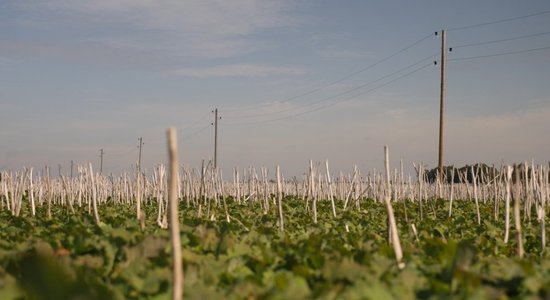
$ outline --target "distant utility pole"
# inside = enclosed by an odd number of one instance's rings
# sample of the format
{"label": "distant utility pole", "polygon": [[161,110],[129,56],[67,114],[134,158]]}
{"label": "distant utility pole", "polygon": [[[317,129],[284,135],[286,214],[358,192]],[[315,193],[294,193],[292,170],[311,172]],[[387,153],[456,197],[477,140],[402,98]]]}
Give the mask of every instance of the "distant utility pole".
{"label": "distant utility pole", "polygon": [[215,116],[214,123],[211,124],[214,125],[215,129],[214,138],[214,159],[213,166],[215,170],[217,167],[217,149],[218,131],[218,120],[222,118],[220,117],[218,117],[218,110],[216,107],[215,110],[213,112]]}
{"label": "distant utility pole", "polygon": [[443,154],[444,150],[443,146],[444,132],[444,119],[445,97],[445,65],[446,59],[445,55],[446,51],[446,34],[445,30],[441,30],[441,74],[440,97],[440,111],[439,134],[439,154],[438,161],[439,177],[442,182],[443,178]]}
{"label": "distant utility pole", "polygon": [[142,137],[140,137],[138,138],[139,146],[138,144],[139,152],[138,163],[137,168],[139,174],[141,171],[141,162],[142,150],[143,142]]}
{"label": "distant utility pole", "polygon": [[61,176],[61,164],[58,164],[58,174],[60,178]]}
{"label": "distant utility pole", "polygon": [[104,151],[103,149],[100,149],[100,174],[102,174],[103,159]]}
{"label": "distant utility pole", "polygon": [[70,177],[73,178],[73,165],[74,163],[72,159],[71,161],[71,166],[70,173]]}

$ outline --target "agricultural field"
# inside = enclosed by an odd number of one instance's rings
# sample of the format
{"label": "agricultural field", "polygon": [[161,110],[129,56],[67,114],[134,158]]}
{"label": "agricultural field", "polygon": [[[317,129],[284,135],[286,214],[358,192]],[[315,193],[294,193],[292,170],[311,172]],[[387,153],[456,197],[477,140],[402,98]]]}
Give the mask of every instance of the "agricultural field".
{"label": "agricultural field", "polygon": [[[381,175],[361,175],[357,169],[348,176],[327,177],[314,164],[302,181],[278,180],[268,181],[265,170],[247,170],[241,180],[236,170],[233,182],[224,182],[215,170],[181,170],[178,188],[179,229],[184,272],[183,299],[413,299],[417,298],[498,299],[550,299],[550,255],[545,244],[548,184],[547,169],[527,168],[533,174],[515,182],[505,166],[503,176],[486,181],[482,171],[474,171],[482,180],[446,183],[407,179],[396,171],[388,185]],[[172,289],[172,249],[168,218],[167,185],[163,166],[159,166],[152,176],[108,178],[82,169],[78,177],[55,179],[27,170],[17,173],[2,172],[0,223],[0,299],[170,299]],[[402,258],[398,258],[388,219],[388,202],[392,206]]]}
{"label": "agricultural field", "polygon": [[[0,300],[211,300],[500,299],[550,299],[550,250],[547,242],[550,190],[550,1],[420,1],[128,0],[0,0]],[[395,149],[391,161],[388,145]]]}

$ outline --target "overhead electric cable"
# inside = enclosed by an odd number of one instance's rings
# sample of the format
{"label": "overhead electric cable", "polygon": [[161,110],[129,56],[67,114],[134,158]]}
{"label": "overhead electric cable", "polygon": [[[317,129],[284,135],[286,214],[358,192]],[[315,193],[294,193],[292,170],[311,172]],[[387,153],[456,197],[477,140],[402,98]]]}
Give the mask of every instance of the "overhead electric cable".
{"label": "overhead electric cable", "polygon": [[273,112],[267,112],[263,113],[240,116],[237,118],[251,118],[263,116],[270,115],[278,114],[294,110],[302,109],[308,107],[324,102],[334,98],[340,97],[375,83],[379,82],[396,74],[400,73],[417,65],[438,55],[435,53],[431,55],[419,60],[416,62],[405,67],[374,80],[346,90],[335,95],[329,96],[319,100],[312,101],[299,106],[288,108],[281,110]]}
{"label": "overhead electric cable", "polygon": [[[282,101],[269,102],[257,105],[263,106],[275,105],[279,105],[283,103],[290,102],[294,100],[314,93],[321,90],[339,83],[357,75],[366,71],[388,60],[409,49],[415,46],[431,37],[433,37],[433,33],[431,33],[417,40],[411,44],[371,64],[354,72],[344,76],[336,80],[330,82],[321,86],[305,92],[301,94],[293,96]],[[257,106],[256,107],[234,108],[227,108],[223,109],[224,112],[243,111],[257,109]]]}
{"label": "overhead electric cable", "polygon": [[190,125],[185,126],[179,130],[182,130],[194,128],[195,124],[196,126],[197,124],[211,114],[208,112],[202,115],[198,118],[189,124]]}
{"label": "overhead electric cable", "polygon": [[121,152],[115,151],[113,154],[111,151],[110,156],[115,157],[119,157],[124,155],[124,156],[130,153],[137,151],[137,150],[133,145],[125,150],[119,151]]}
{"label": "overhead electric cable", "polygon": [[274,119],[263,120],[246,122],[234,123],[229,123],[225,125],[244,125],[253,124],[266,123],[284,120],[304,115],[318,111],[338,104],[344,102],[348,101],[376,90],[386,86],[396,81],[409,76],[426,68],[432,65],[432,62],[421,67],[415,69],[407,73],[402,75],[382,84],[370,89],[345,98],[340,99],[334,102],[331,102],[322,106],[313,109],[290,115]]}
{"label": "overhead electric cable", "polygon": [[203,127],[187,135],[183,136],[180,140],[180,141],[184,141],[187,140],[192,137],[202,132],[211,126],[210,124],[208,125]]}
{"label": "overhead electric cable", "polygon": [[550,45],[545,47],[535,48],[531,49],[527,49],[515,51],[507,52],[492,54],[476,56],[449,59],[446,61],[461,61],[477,59],[492,57],[503,56],[508,55],[519,54],[523,53],[539,51],[546,50],[550,49]]}
{"label": "overhead electric cable", "polygon": [[539,12],[526,15],[508,18],[487,22],[464,26],[447,29],[447,31],[455,31],[468,29],[486,26],[496,24],[508,22],[538,16],[550,13],[550,9],[545,11]]}
{"label": "overhead electric cable", "polygon": [[539,36],[548,35],[550,34],[550,31],[546,32],[543,32],[534,34],[526,35],[515,37],[503,39],[474,43],[452,46],[451,48],[455,49],[469,47],[482,45],[491,44],[510,41],[523,39],[535,37]]}
{"label": "overhead electric cable", "polygon": [[[208,111],[208,112],[200,116],[200,117],[189,123],[189,125],[185,126],[180,129],[181,131],[185,131],[194,129],[199,128],[199,129],[188,134],[187,136],[191,136],[195,135],[197,131],[201,131],[208,127],[209,125],[205,127],[200,127],[196,126],[196,125],[210,115],[210,111]],[[150,145],[164,145],[165,143],[166,142],[159,139],[153,139],[148,141],[149,146]]]}

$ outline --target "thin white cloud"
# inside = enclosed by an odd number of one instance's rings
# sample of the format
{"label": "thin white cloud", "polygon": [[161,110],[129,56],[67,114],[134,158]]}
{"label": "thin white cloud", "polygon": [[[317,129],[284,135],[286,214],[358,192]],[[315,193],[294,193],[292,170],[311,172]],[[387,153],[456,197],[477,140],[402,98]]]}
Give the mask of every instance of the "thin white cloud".
{"label": "thin white cloud", "polygon": [[303,70],[298,68],[281,66],[277,66],[257,64],[228,64],[219,66],[200,68],[182,68],[172,71],[171,73],[176,75],[190,77],[200,78],[223,77],[262,77],[274,75],[301,75],[307,73]]}
{"label": "thin white cloud", "polygon": [[36,22],[56,23],[60,26],[74,25],[99,29],[106,26],[119,29],[92,38],[96,41],[115,48],[126,48],[136,51],[155,51],[165,55],[173,55],[190,58],[204,58],[229,57],[249,53],[265,47],[254,35],[264,30],[293,26],[299,22],[290,12],[294,4],[287,1],[249,0],[234,0],[230,1],[218,0],[166,0],[162,1],[146,0],[55,0],[47,1],[25,0],[18,5],[23,10],[33,12],[44,18]]}
{"label": "thin white cloud", "polygon": [[93,16],[99,20],[114,22],[122,22],[149,29],[183,30],[208,34],[233,35],[240,35],[252,33],[259,29],[287,26],[293,22],[283,14],[288,4],[283,1],[249,0],[234,0],[230,1],[218,0],[166,0],[162,1],[150,0],[52,0],[42,4],[42,6],[60,10],[65,13],[86,16]]}

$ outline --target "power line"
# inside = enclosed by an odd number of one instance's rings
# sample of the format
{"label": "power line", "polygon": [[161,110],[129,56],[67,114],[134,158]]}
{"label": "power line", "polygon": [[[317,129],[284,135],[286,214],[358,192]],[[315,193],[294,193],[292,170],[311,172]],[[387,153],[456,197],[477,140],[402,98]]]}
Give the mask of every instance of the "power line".
{"label": "power line", "polygon": [[189,124],[190,125],[185,126],[179,130],[182,130],[194,128],[195,124],[196,126],[197,124],[211,114],[208,112],[202,115],[194,121]]}
{"label": "power line", "polygon": [[[311,109],[273,119],[246,122],[228,123],[228,125],[254,124],[272,122],[291,118],[315,112],[355,98],[376,90],[428,67],[430,63],[373,88],[348,97],[331,102],[326,102],[331,99],[343,96],[377,82],[404,71],[434,56],[435,54],[406,67],[377,79],[344,91],[335,95],[301,105],[296,107],[288,108],[274,112],[270,112],[240,116],[237,117],[241,118],[250,118],[278,114],[302,109],[319,104],[323,105]],[[428,39],[433,34],[429,34],[407,46],[359,70],[346,75],[338,79],[313,89],[286,99],[282,101],[263,103],[246,107],[227,108],[222,110],[228,112],[240,112],[257,109],[270,106],[283,104],[314,93],[339,83],[368,70],[390,59]],[[456,31],[513,21],[542,15],[550,13],[550,10],[531,14],[488,22],[452,28],[446,31]],[[449,59],[450,62],[470,60],[540,51],[550,49],[550,46],[537,48],[475,56]],[[456,49],[484,45],[548,35],[550,31],[502,39],[459,45],[451,47]],[[211,127],[207,125],[183,137],[181,140],[187,140]],[[206,113],[193,122],[188,126],[183,128],[191,129],[210,114]]]}
{"label": "power line", "polygon": [[[336,80],[330,82],[321,86],[305,92],[301,94],[293,96],[282,101],[278,101],[270,103],[259,104],[260,108],[262,106],[277,105],[293,101],[293,100],[312,94],[321,90],[339,83],[357,75],[366,71],[390,59],[411,48],[433,36],[434,35],[430,33],[405,47],[369,65],[354,72],[344,76]],[[256,107],[242,108],[229,108],[223,109],[224,112],[243,111],[258,109],[257,105]]]}
{"label": "power line", "polygon": [[211,125],[209,124],[187,135],[183,136],[180,140],[182,141],[187,140],[192,137],[200,133],[209,128],[210,128]]}
{"label": "power line", "polygon": [[[181,128],[180,127],[180,132],[182,132],[188,130],[199,128],[198,130],[202,130],[206,127],[199,127],[195,125],[199,124],[202,121],[208,116],[210,115],[210,111],[209,111],[204,114],[200,116],[200,117],[189,123],[190,124]],[[150,145],[164,145],[166,141],[161,141],[163,140],[156,138],[158,139],[152,139],[147,143]],[[187,134],[190,136],[195,135],[195,132],[191,132],[193,133]]]}
{"label": "power line", "polygon": [[447,31],[455,31],[468,29],[486,26],[496,24],[508,22],[523,19],[542,15],[550,13],[550,9],[545,11],[539,12],[526,15],[508,18],[487,22],[470,25],[469,25],[447,29]]}
{"label": "power line", "polygon": [[346,98],[340,99],[334,102],[328,103],[322,106],[295,114],[282,117],[274,119],[267,120],[253,121],[251,122],[233,123],[227,125],[235,125],[252,124],[265,123],[283,120],[288,119],[295,117],[304,115],[318,111],[353,99],[381,88],[386,86],[398,80],[411,75],[427,67],[432,65],[432,62],[405,74],[396,78],[385,83],[363,92],[356,94]]}
{"label": "power line", "polygon": [[131,146],[125,150],[123,150],[115,151],[113,155],[112,151],[110,155],[113,157],[119,157],[136,151],[136,148],[133,146]]}
{"label": "power line", "polygon": [[546,32],[544,32],[533,34],[514,37],[496,40],[488,41],[473,43],[460,45],[456,46],[453,46],[450,48],[455,49],[469,47],[482,45],[491,44],[509,41],[517,40],[546,35],[550,35],[550,31]]}
{"label": "power line", "polygon": [[306,103],[300,106],[285,109],[274,112],[269,112],[258,114],[248,115],[242,116],[238,116],[238,118],[250,118],[278,114],[290,111],[301,109],[308,107],[336,98],[341,97],[345,95],[375,83],[379,82],[396,74],[400,73],[417,65],[436,56],[437,52],[431,55],[419,60],[416,62],[398,70],[391,73],[385,75],[375,80],[367,82],[358,86],[352,88],[331,96],[318,100]]}
{"label": "power line", "polygon": [[[321,90],[339,83],[343,81],[366,71],[388,60],[413,47],[433,36],[431,33],[417,40],[411,44],[359,70],[321,86],[306,92],[275,103],[264,103],[246,108],[224,109],[223,112],[244,111],[255,109],[259,107],[286,103],[307,95],[312,94]],[[325,98],[319,101],[315,101],[296,108],[275,112],[276,114],[292,110],[305,108],[328,100],[337,97],[347,94],[401,72],[414,66],[434,56],[434,54],[402,69],[396,71],[374,81],[367,83],[333,96]],[[183,137],[181,140],[186,140],[206,130],[209,126],[207,125]],[[209,113],[203,115],[189,126],[187,129],[203,120]],[[273,113],[262,114],[258,114],[246,116],[244,117],[256,117],[266,115],[275,114]],[[318,108],[311,110],[311,112],[319,110]],[[395,79],[396,80],[402,78],[402,76]],[[302,112],[297,115],[305,114]],[[228,124],[231,125],[235,125],[236,123]],[[333,105],[324,105],[328,107]],[[392,83],[391,81],[386,84]]]}
{"label": "power line", "polygon": [[344,98],[337,100],[338,101],[328,103],[322,106],[316,108],[291,115],[274,119],[254,121],[249,122],[231,123],[226,124],[228,125],[244,125],[253,124],[266,123],[284,120],[299,116],[305,115],[311,113],[345,102],[374,91],[381,88],[386,86],[396,81],[409,76],[426,68],[432,65],[432,63],[429,63],[413,70],[409,72],[382,84],[370,89],[354,95]]}
{"label": "power line", "polygon": [[535,48],[531,49],[527,49],[515,51],[499,53],[484,55],[467,57],[459,58],[448,59],[447,61],[462,61],[478,59],[484,58],[501,56],[517,54],[539,51],[550,49],[550,45],[545,47]]}

